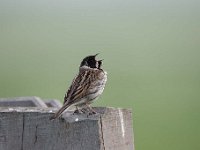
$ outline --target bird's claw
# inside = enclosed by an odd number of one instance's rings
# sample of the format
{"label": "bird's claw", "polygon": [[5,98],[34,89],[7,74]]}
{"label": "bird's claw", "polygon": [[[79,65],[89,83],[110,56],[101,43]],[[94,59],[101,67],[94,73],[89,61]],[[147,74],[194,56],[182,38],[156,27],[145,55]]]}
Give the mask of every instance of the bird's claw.
{"label": "bird's claw", "polygon": [[80,114],[84,113],[80,110],[78,109],[77,109],[73,112],[73,115]]}

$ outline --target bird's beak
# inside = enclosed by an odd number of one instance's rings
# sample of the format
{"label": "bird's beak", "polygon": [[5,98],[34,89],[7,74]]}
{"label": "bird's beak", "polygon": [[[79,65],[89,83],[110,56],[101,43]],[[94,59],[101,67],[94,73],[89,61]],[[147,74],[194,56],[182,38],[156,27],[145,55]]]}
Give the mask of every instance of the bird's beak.
{"label": "bird's beak", "polygon": [[95,57],[100,54],[98,53],[93,56]]}
{"label": "bird's beak", "polygon": [[100,59],[102,60],[97,60],[100,62],[101,62],[105,59]]}

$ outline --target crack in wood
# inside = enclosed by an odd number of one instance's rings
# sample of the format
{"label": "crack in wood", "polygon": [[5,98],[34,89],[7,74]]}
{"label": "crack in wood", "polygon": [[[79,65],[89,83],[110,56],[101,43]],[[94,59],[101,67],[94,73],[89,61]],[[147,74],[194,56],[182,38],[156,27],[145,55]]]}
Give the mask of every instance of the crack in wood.
{"label": "crack in wood", "polygon": [[104,140],[103,131],[102,117],[100,114],[100,127],[101,137],[103,148],[105,150]]}
{"label": "crack in wood", "polygon": [[24,133],[25,119],[25,115],[23,112],[22,118],[23,117],[22,121],[23,119],[22,132],[22,137],[21,146],[21,150],[23,150],[23,146],[24,138]]}
{"label": "crack in wood", "polygon": [[36,144],[38,136],[37,137],[37,133],[38,125],[36,125],[35,136],[34,144]]}

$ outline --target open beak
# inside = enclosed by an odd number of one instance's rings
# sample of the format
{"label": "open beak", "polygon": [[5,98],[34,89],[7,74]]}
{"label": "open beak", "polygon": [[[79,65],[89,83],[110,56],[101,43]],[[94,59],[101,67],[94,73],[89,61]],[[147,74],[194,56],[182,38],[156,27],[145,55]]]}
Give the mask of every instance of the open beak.
{"label": "open beak", "polygon": [[98,53],[93,56],[95,57],[100,54]]}

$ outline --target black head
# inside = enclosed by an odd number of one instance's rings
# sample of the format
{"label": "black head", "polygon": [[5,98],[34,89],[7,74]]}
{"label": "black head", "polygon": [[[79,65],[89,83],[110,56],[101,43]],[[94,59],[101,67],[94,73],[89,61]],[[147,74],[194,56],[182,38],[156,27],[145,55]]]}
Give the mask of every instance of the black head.
{"label": "black head", "polygon": [[85,66],[87,66],[91,68],[97,68],[98,66],[98,60],[97,62],[95,58],[98,54],[94,55],[93,55],[85,57],[82,61],[80,65],[80,67]]}

